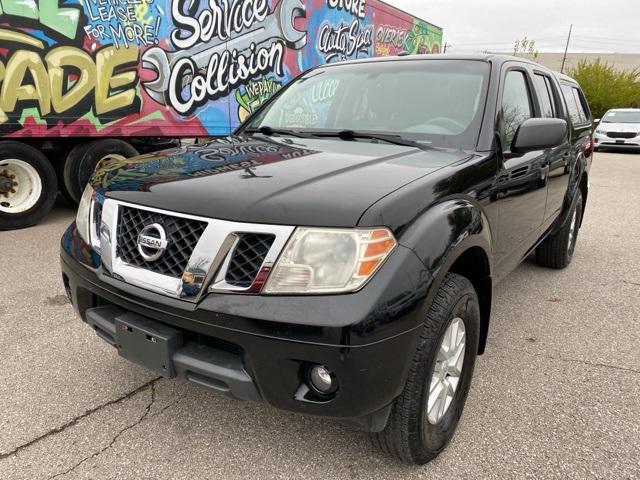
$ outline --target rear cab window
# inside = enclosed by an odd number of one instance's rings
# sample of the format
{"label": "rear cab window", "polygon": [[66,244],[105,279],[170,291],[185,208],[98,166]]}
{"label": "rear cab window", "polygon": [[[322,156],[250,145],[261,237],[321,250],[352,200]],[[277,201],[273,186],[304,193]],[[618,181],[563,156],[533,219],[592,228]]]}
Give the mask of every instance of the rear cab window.
{"label": "rear cab window", "polygon": [[550,77],[546,74],[536,72],[534,75],[534,81],[540,103],[540,116],[543,118],[562,118],[562,110],[559,106],[560,104],[557,90]]}
{"label": "rear cab window", "polygon": [[571,122],[575,126],[582,126],[590,123],[590,113],[584,96],[580,89],[576,86],[565,83],[562,83],[562,90],[567,106]]}

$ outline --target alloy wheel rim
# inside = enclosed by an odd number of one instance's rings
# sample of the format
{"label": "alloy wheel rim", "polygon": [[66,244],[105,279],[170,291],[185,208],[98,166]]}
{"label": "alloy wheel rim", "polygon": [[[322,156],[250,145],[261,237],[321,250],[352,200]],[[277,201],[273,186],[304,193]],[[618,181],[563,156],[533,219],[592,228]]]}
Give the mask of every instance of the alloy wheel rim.
{"label": "alloy wheel rim", "polygon": [[36,169],[30,164],[22,160],[16,159],[4,159],[0,161],[0,176],[11,181],[11,187],[9,191],[0,194],[0,212],[12,214],[18,214],[28,211],[36,205],[42,194],[42,181]]}
{"label": "alloy wheel rim", "polygon": [[466,333],[464,322],[460,317],[456,317],[450,323],[441,340],[431,377],[427,399],[427,418],[429,423],[434,425],[440,422],[451,406],[460,382],[464,361],[466,341]]}

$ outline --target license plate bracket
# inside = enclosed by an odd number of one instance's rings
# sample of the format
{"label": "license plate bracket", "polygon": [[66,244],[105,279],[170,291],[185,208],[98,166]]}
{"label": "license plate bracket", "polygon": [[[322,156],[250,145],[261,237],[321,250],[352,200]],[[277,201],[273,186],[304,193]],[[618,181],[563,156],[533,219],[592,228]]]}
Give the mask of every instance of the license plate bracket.
{"label": "license plate bracket", "polygon": [[625,142],[625,140],[623,139],[616,139],[616,143],[619,144],[624,144]]}
{"label": "license plate bracket", "polygon": [[129,312],[115,319],[116,331],[116,341],[120,356],[130,361],[146,368],[166,378],[175,377],[175,371],[172,360],[173,353],[183,345],[182,332],[170,327],[138,315]]}

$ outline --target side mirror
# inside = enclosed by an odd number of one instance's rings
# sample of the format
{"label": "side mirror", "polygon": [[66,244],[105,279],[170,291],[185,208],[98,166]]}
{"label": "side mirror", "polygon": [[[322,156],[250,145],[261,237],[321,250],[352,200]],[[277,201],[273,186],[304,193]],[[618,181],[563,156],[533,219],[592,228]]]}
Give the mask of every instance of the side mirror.
{"label": "side mirror", "polygon": [[565,120],[552,118],[532,118],[523,122],[519,127],[512,142],[511,151],[514,153],[525,153],[531,151],[542,150],[555,147],[561,145],[565,140],[567,136],[567,123]]}

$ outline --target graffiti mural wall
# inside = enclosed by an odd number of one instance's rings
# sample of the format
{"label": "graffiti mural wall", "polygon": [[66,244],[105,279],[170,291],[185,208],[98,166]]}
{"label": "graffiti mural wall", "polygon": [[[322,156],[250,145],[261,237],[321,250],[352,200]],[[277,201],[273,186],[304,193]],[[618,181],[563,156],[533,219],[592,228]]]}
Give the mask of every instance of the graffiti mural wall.
{"label": "graffiti mural wall", "polygon": [[0,0],[0,136],[197,136],[226,135],[290,79],[308,68],[321,63],[402,53],[436,53],[440,51],[443,30],[375,0]]}

